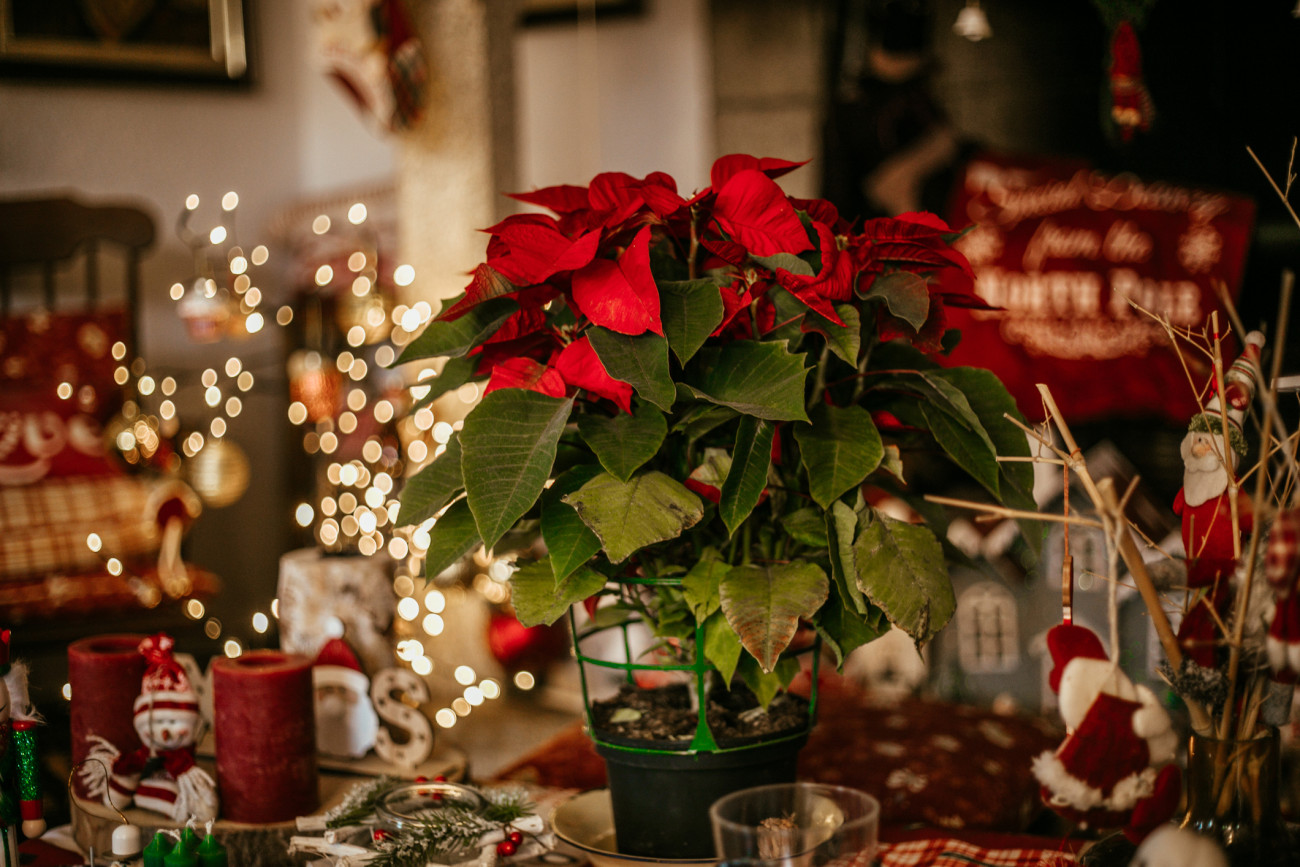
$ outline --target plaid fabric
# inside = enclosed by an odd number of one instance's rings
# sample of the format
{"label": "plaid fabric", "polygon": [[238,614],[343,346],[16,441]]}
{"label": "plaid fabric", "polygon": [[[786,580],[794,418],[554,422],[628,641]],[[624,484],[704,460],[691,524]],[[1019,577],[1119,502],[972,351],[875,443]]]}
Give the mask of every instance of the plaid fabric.
{"label": "plaid fabric", "polygon": [[[0,581],[0,617],[7,626],[55,618],[102,617],[161,605],[171,597],[163,591],[156,569],[142,563],[128,564],[128,570],[133,565],[138,567],[134,574],[112,575],[103,569],[69,574],[53,574]],[[221,585],[215,576],[190,564],[186,564],[192,585],[188,595],[206,598],[216,593]]]}
{"label": "plaid fabric", "polygon": [[895,843],[882,843],[879,848],[878,861],[881,867],[1039,867],[1063,867],[1077,863],[1071,853],[1053,850],[1028,848],[1004,849],[985,849],[973,844],[953,839],[932,838]]}
{"label": "plaid fabric", "polygon": [[161,533],[148,507],[149,483],[128,476],[72,477],[46,479],[37,485],[0,487],[0,581],[60,571],[76,571],[99,568],[101,556],[87,548],[87,536],[93,532],[101,536],[104,555],[126,558],[157,551]]}
{"label": "plaid fabric", "polygon": [[1270,531],[1266,548],[1265,573],[1266,578],[1277,594],[1283,598],[1289,595],[1292,589],[1300,561],[1300,510],[1286,510],[1278,513]]}

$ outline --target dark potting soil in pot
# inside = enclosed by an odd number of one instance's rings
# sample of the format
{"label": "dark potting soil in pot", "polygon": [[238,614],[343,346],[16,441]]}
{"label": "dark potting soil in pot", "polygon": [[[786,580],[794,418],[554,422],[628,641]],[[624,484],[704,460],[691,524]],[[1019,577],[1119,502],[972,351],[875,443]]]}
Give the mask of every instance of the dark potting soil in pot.
{"label": "dark potting soil in pot", "polygon": [[[619,741],[661,741],[680,742],[683,749],[694,737],[697,724],[697,711],[691,707],[689,689],[683,684],[648,689],[624,684],[617,696],[592,702],[592,717],[596,735],[601,739]],[[809,724],[807,699],[786,693],[779,694],[763,711],[751,690],[738,682],[729,690],[715,688],[708,693],[707,723],[719,746],[725,748],[806,730]]]}

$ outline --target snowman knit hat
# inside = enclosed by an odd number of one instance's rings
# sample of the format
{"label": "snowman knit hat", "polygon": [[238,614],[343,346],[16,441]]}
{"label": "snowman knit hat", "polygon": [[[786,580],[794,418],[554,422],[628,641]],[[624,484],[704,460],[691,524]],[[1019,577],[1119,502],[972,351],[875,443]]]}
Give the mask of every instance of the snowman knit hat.
{"label": "snowman knit hat", "polygon": [[142,680],[141,691],[134,703],[134,712],[136,716],[156,710],[166,709],[199,713],[198,695],[193,688],[188,675],[173,654],[174,639],[162,632],[140,641],[139,650],[146,660],[146,668]]}

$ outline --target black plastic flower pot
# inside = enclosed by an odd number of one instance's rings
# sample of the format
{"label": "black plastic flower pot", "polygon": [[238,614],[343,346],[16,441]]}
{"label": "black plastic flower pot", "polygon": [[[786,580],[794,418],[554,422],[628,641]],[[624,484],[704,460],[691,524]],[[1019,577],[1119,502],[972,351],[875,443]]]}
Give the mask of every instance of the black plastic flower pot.
{"label": "black plastic flower pot", "polygon": [[[635,652],[628,631],[637,619],[580,628],[575,607],[570,613],[570,624],[583,694],[589,734],[606,767],[619,854],[655,859],[710,859],[714,849],[708,811],[714,801],[732,792],[755,786],[795,781],[797,754],[805,743],[816,717],[819,640],[814,637],[783,654],[783,658],[809,657],[810,691],[807,697],[787,696],[779,729],[749,733],[732,729],[719,717],[717,732],[709,717],[709,706],[729,704],[708,690],[715,674],[699,649],[704,646],[703,626],[696,626],[694,640],[680,645],[681,654],[667,661],[655,661]],[[684,698],[693,690],[695,700],[688,702],[693,735],[620,731],[614,719],[599,720],[595,709],[598,703],[609,709],[607,700],[595,700],[589,689],[589,670],[622,679],[625,689],[641,692],[639,675],[674,684]],[[681,578],[624,578],[612,583],[654,588],[681,586]],[[609,632],[622,634],[589,652],[588,643]],[[787,714],[795,707],[794,719]]]}
{"label": "black plastic flower pot", "polygon": [[726,794],[754,786],[795,781],[797,754],[807,740],[807,731],[793,737],[716,752],[684,752],[636,750],[595,740],[595,747],[605,761],[618,849],[621,854],[660,859],[707,859],[715,852],[708,811],[712,803]]}

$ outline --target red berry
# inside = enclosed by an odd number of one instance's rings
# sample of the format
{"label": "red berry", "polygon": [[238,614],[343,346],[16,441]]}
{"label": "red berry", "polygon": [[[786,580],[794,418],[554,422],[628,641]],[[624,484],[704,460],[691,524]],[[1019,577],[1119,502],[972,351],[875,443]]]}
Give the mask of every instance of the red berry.
{"label": "red berry", "polygon": [[509,841],[513,843],[517,846],[522,843],[523,837],[522,833],[516,830],[511,832],[508,836]]}
{"label": "red berry", "polygon": [[372,837],[375,842],[381,842],[389,837],[389,832],[380,828],[375,828],[372,833]]}
{"label": "red berry", "polygon": [[430,780],[425,776],[417,776],[414,780],[414,782],[419,783],[426,783]]}
{"label": "red berry", "polygon": [[436,782],[446,782],[447,780],[445,775],[439,774],[432,779]]}
{"label": "red berry", "polygon": [[509,839],[499,842],[496,848],[497,854],[503,857],[508,857],[514,855],[517,849],[517,843]]}

